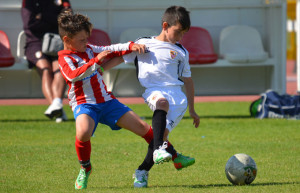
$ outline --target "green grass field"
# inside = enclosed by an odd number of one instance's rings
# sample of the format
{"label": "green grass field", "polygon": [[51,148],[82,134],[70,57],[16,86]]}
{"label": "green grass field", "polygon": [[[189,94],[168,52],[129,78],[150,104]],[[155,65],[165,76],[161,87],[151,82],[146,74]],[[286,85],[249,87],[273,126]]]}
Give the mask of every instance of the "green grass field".
{"label": "green grass field", "polygon": [[[134,189],[132,175],[145,156],[147,148],[146,142],[141,138],[125,130],[117,131],[112,131],[104,125],[99,125],[92,141],[92,156],[93,172],[90,177],[88,188],[85,192],[178,192],[182,193],[189,192],[265,192],[269,193],[280,192],[300,192],[300,122],[293,120],[260,120],[249,117],[249,102],[219,102],[215,103],[197,103],[196,108],[201,117],[201,123],[199,128],[193,128],[192,121],[187,114],[170,136],[170,140],[178,151],[196,158],[196,163],[192,166],[177,172],[171,162],[160,165],[155,165],[149,175],[149,188],[140,190]],[[45,118],[43,113],[47,106],[0,106],[0,161],[1,165],[0,174],[0,192],[37,192],[46,193],[61,192],[65,193],[74,192],[74,183],[79,171],[79,165],[74,147],[75,125],[71,110],[66,106],[67,113],[70,120],[64,123],[58,124]],[[224,169],[228,158],[237,153],[245,153],[251,156],[256,162],[258,169],[257,177],[251,185],[245,186],[234,186],[230,184],[225,175]],[[152,114],[147,106],[143,105],[128,105],[150,124]]]}

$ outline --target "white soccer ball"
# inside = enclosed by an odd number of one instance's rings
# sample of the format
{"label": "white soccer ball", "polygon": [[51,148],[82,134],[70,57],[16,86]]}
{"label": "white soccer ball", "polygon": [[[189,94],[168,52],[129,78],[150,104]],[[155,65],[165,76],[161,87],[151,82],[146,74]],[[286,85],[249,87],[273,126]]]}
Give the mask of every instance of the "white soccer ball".
{"label": "white soccer ball", "polygon": [[236,185],[240,185],[251,184],[254,180],[256,178],[257,172],[257,167],[255,162],[250,156],[246,154],[240,153],[241,154],[236,154],[231,157],[227,162],[225,168],[225,173],[227,178],[232,184]]}

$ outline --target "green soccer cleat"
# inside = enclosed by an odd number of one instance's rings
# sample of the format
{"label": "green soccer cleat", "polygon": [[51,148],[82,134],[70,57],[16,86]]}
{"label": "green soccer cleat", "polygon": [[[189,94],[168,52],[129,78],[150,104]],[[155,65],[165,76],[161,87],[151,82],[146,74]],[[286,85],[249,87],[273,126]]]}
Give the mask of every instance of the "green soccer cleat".
{"label": "green soccer cleat", "polygon": [[89,176],[92,171],[91,169],[89,172],[88,171],[87,173],[85,168],[81,168],[78,176],[75,182],[75,189],[86,189],[87,187],[88,180]]}
{"label": "green soccer cleat", "polygon": [[177,158],[175,158],[173,162],[174,162],[174,165],[177,170],[182,170],[180,169],[185,168],[194,164],[195,163],[195,159],[187,156],[185,156],[179,153],[177,153]]}
{"label": "green soccer cleat", "polygon": [[133,174],[134,182],[134,187],[137,188],[147,188],[148,184],[148,171],[144,170],[136,170],[134,176]]}

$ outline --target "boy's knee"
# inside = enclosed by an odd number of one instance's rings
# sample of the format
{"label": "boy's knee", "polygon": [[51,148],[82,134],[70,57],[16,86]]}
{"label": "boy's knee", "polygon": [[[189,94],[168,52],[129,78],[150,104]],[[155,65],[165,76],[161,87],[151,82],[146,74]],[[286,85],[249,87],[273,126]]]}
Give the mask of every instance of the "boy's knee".
{"label": "boy's knee", "polygon": [[159,99],[156,103],[156,107],[157,111],[158,109],[163,110],[167,112],[169,109],[169,103],[167,99],[163,98]]}
{"label": "boy's knee", "polygon": [[79,141],[85,142],[90,140],[91,135],[88,133],[80,133],[80,132],[76,134],[76,136]]}

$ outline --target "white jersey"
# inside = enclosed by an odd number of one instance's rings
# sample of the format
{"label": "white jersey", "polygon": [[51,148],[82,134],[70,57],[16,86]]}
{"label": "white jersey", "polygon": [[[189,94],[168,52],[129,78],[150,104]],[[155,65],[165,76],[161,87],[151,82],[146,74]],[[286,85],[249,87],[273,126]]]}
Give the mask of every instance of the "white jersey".
{"label": "white jersey", "polygon": [[137,68],[137,74],[141,85],[146,88],[149,88],[165,86],[180,86],[184,84],[180,77],[191,77],[191,74],[189,62],[189,56],[188,52],[182,45],[178,44],[174,44],[158,40],[154,37],[142,38],[138,39],[135,43],[140,44],[146,44],[146,52],[142,54],[135,52],[123,56],[125,63],[135,63]]}

